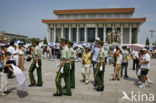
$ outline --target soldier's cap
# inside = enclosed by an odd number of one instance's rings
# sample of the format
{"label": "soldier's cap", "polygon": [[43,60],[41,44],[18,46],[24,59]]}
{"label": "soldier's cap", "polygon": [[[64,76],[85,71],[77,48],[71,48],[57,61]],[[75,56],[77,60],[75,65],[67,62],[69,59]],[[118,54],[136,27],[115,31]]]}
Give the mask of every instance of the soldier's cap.
{"label": "soldier's cap", "polygon": [[61,38],[61,41],[66,41],[67,43],[67,39],[65,38]]}
{"label": "soldier's cap", "polygon": [[103,45],[104,43],[104,42],[100,40],[97,42]]}
{"label": "soldier's cap", "polygon": [[90,47],[89,46],[85,46],[85,49],[90,49]]}
{"label": "soldier's cap", "polygon": [[70,44],[73,44],[73,41],[72,40],[68,40],[69,45]]}

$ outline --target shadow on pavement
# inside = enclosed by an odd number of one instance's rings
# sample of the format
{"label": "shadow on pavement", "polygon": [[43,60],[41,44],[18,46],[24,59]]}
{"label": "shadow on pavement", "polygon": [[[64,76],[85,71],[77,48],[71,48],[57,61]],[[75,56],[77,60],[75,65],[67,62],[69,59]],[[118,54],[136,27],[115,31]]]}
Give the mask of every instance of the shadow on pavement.
{"label": "shadow on pavement", "polygon": [[17,90],[17,94],[20,98],[24,98],[29,95],[27,91]]}

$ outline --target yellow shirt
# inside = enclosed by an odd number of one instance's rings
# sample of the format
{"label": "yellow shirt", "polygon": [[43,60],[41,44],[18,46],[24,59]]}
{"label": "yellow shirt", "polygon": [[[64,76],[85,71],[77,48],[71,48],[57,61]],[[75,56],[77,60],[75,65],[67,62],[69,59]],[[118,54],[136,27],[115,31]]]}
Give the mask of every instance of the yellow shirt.
{"label": "yellow shirt", "polygon": [[91,64],[91,55],[92,53],[91,52],[85,53],[84,51],[83,56],[84,60],[84,64]]}

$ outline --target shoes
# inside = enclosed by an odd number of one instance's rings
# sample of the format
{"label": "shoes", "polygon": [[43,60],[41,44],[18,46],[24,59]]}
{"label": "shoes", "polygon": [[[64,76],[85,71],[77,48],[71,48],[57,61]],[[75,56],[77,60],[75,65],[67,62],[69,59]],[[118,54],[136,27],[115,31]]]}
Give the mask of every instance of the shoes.
{"label": "shoes", "polygon": [[125,78],[130,78],[127,76],[125,76]]}
{"label": "shoes", "polygon": [[37,86],[34,84],[31,84],[27,86],[32,87]]}
{"label": "shoes", "polygon": [[8,94],[11,93],[7,90],[8,91],[4,91],[4,94]]}
{"label": "shoes", "polygon": [[72,96],[72,94],[69,94],[65,93],[64,95],[68,96]]}
{"label": "shoes", "polygon": [[118,79],[116,80],[120,81],[120,79]]}
{"label": "shoes", "polygon": [[35,86],[42,87],[42,85],[38,85],[38,84]]}
{"label": "shoes", "polygon": [[101,88],[99,87],[95,90],[99,91],[103,91],[104,89],[104,87]]}
{"label": "shoes", "polygon": [[140,88],[145,88],[145,84],[140,84],[142,85],[138,86]]}
{"label": "shoes", "polygon": [[111,78],[113,79],[109,79],[113,81],[116,79]]}
{"label": "shoes", "polygon": [[138,80],[138,84],[141,84],[143,82],[139,81]]}
{"label": "shoes", "polygon": [[66,86],[64,86],[63,89],[66,89]]}
{"label": "shoes", "polygon": [[62,94],[58,94],[57,93],[53,94],[53,96],[62,96]]}

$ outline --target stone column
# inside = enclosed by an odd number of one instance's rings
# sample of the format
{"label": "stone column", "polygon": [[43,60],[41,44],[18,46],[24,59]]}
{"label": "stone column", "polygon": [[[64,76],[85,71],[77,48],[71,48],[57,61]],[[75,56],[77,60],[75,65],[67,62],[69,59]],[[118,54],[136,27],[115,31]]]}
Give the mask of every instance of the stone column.
{"label": "stone column", "polygon": [[53,42],[56,42],[56,27],[54,27],[54,33],[53,38]]}
{"label": "stone column", "polygon": [[121,46],[123,43],[123,24],[121,24]]}
{"label": "stone column", "polygon": [[106,42],[106,25],[104,23],[103,32],[103,41]]}
{"label": "stone column", "polygon": [[98,36],[98,26],[96,24],[95,33],[95,40]]}
{"label": "stone column", "polygon": [[87,42],[87,26],[85,24],[84,36],[84,41]]}
{"label": "stone column", "polygon": [[64,28],[62,24],[61,31],[61,38],[65,37],[64,36]]}
{"label": "stone column", "polygon": [[71,25],[69,25],[69,33],[68,40],[71,40]]}
{"label": "stone column", "polygon": [[130,23],[129,32],[129,44],[133,43],[131,42],[132,40],[132,25]]}
{"label": "stone column", "polygon": [[51,35],[50,37],[51,33],[50,26],[48,24],[48,27],[47,32],[48,30],[47,37],[47,42],[50,43],[50,39]]}
{"label": "stone column", "polygon": [[137,43],[140,43],[140,25],[138,24],[137,37]]}
{"label": "stone column", "polygon": [[79,26],[77,24],[77,28],[76,39],[76,43],[79,43]]}

